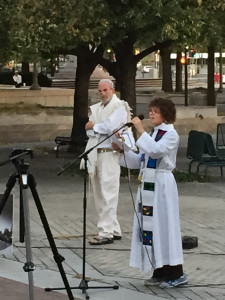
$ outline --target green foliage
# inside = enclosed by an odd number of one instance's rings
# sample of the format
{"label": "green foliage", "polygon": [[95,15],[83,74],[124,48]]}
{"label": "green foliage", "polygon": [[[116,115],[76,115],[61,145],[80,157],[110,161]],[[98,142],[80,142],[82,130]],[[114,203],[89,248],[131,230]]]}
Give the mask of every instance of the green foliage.
{"label": "green foliage", "polygon": [[30,60],[37,61],[42,57],[42,53],[54,53],[56,48],[64,46],[70,39],[68,33],[68,27],[66,23],[68,15],[71,10],[71,1],[65,1],[56,2],[51,0],[47,1],[41,0],[43,1],[18,0],[15,8],[15,12],[12,16],[11,21],[11,38],[14,44],[14,52],[16,56],[18,53],[23,57],[29,57]]}
{"label": "green foliage", "polygon": [[0,58],[12,55],[16,58],[29,58],[29,60],[37,61],[45,54],[57,53],[63,50],[68,53],[83,43],[93,46],[91,52],[100,45],[104,48],[108,47],[115,49],[121,41],[132,40],[133,46],[141,45],[146,48],[171,38],[178,45],[194,45],[200,41],[206,45],[210,42],[222,43],[225,34],[224,25],[224,16],[225,4],[223,0],[218,1],[204,0],[141,0],[137,1],[129,0],[91,0],[87,1],[79,0],[63,0],[59,1],[53,0],[10,0],[6,1],[0,0]]}
{"label": "green foliage", "polygon": [[10,36],[9,38],[10,30],[10,20],[12,13],[13,15],[13,10],[14,2],[16,1],[10,0],[6,1],[2,0],[0,0],[0,61],[2,62],[6,62],[8,57],[9,57],[9,50],[11,46],[10,43]]}
{"label": "green foliage", "polygon": [[205,45],[206,46],[211,45],[218,46],[223,43],[224,43],[225,37],[225,29],[224,31],[225,25],[224,20],[225,4],[224,0],[214,1],[206,0],[202,0],[200,6],[201,10],[199,12],[199,17],[201,18],[200,37],[201,45]]}

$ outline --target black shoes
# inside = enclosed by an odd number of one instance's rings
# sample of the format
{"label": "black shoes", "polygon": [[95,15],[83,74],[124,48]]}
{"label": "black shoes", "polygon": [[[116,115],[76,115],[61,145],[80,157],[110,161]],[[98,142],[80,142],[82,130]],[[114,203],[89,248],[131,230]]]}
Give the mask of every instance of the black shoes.
{"label": "black shoes", "polygon": [[91,240],[88,242],[92,245],[99,245],[110,244],[114,242],[114,240],[115,239],[111,238],[102,237],[98,235],[99,236],[96,236]]}
{"label": "black shoes", "polygon": [[114,235],[113,238],[115,240],[121,240],[122,238],[122,236],[118,236]]}

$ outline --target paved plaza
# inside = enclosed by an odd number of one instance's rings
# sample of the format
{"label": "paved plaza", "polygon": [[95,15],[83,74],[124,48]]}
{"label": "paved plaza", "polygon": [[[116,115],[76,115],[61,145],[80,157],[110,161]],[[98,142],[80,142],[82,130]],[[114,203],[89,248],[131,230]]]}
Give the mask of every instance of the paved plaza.
{"label": "paved plaza", "polygon": [[[89,288],[88,292],[91,299],[96,300],[104,299],[108,300],[187,299],[195,300],[204,299],[225,299],[225,228],[224,224],[225,202],[225,179],[220,177],[219,168],[209,169],[211,181],[202,183],[194,182],[178,183],[179,194],[182,235],[198,237],[199,247],[184,251],[184,270],[188,277],[190,283],[183,288],[171,289],[163,289],[159,287],[146,288],[143,281],[149,277],[129,266],[129,261],[133,215],[132,195],[135,200],[137,185],[136,177],[131,179],[131,195],[127,178],[121,178],[121,187],[118,214],[123,233],[122,240],[109,245],[99,246],[90,246],[87,240],[97,233],[96,226],[97,218],[93,203],[88,198],[87,209],[87,234],[85,270]],[[59,159],[55,157],[54,143],[34,143],[30,144],[8,145],[0,148],[0,161],[7,159],[13,148],[18,147],[23,149],[28,147],[34,149],[34,159],[24,156],[25,161],[30,164],[30,171],[35,177],[37,184],[37,190],[59,252],[65,259],[63,266],[71,287],[78,287],[82,279],[83,265],[83,199],[84,193],[83,176],[76,174],[72,176],[68,174],[56,175],[59,170],[69,162],[77,157],[61,149]],[[56,264],[33,199],[29,192],[30,215],[33,259],[37,269],[33,272],[35,287],[64,287],[58,268]],[[18,218],[19,208],[19,188],[17,183],[12,190],[14,201],[14,224],[13,228],[14,242],[13,255],[0,256],[0,276],[6,278],[28,284],[27,274],[23,270],[23,266],[26,261],[25,246],[19,242]],[[4,192],[6,183],[9,177],[15,170],[15,166],[11,162],[0,167],[0,194]],[[188,167],[188,162],[183,151],[179,151],[177,169],[187,171]],[[80,288],[72,290],[75,298],[86,299]],[[107,287],[104,289],[90,289],[99,285]],[[117,291],[111,287],[116,284],[120,285]],[[49,300],[54,298],[49,291]],[[17,292],[12,289],[12,295]],[[60,291],[65,294],[65,290]]]}

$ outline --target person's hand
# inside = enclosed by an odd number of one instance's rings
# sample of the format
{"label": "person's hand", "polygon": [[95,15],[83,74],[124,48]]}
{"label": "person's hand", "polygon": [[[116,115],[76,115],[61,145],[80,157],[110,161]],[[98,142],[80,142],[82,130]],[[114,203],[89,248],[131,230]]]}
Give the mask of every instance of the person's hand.
{"label": "person's hand", "polygon": [[87,131],[88,130],[92,130],[94,126],[94,123],[92,121],[88,121],[85,126],[85,130]]}
{"label": "person's hand", "polygon": [[113,132],[114,132],[114,134],[118,140],[120,137],[121,137],[119,131],[118,132],[116,128]]}
{"label": "person's hand", "polygon": [[145,132],[145,130],[143,126],[142,122],[138,117],[134,117],[131,121],[134,125],[138,132],[141,134]]}
{"label": "person's hand", "polygon": [[113,142],[112,141],[112,146],[113,150],[118,151],[116,152],[121,152],[122,149],[121,149],[117,143]]}

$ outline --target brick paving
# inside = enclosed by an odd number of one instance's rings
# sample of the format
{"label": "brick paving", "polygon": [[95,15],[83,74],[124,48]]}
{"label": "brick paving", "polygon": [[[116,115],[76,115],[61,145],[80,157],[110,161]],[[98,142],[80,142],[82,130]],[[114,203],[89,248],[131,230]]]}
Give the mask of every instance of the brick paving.
{"label": "brick paving", "polygon": [[[87,243],[86,256],[86,277],[94,282],[114,284],[115,282],[122,288],[151,297],[155,296],[164,299],[225,299],[225,266],[224,262],[225,252],[225,229],[224,222],[225,200],[225,190],[224,179],[216,176],[214,170],[210,170],[213,181],[204,183],[179,183],[180,208],[182,235],[197,236],[199,244],[197,248],[184,251],[184,269],[188,276],[189,284],[182,288],[164,290],[158,287],[146,288],[143,281],[148,277],[137,270],[129,267],[129,260],[133,214],[133,207],[127,179],[121,178],[121,189],[118,213],[123,233],[123,239],[112,244],[103,246],[92,246]],[[83,178],[78,175],[71,176],[64,174],[60,176],[55,176],[61,167],[74,158],[70,153],[64,152],[59,159],[56,159],[53,149],[54,145],[50,143],[42,145],[37,144],[33,147],[35,155],[34,159],[29,161],[31,171],[37,182],[37,189],[59,253],[66,258],[63,264],[66,274],[76,279],[82,278],[83,232]],[[30,204],[32,239],[32,247],[33,259],[36,267],[57,272],[58,268],[53,258],[52,252],[41,223],[35,204],[30,194]],[[26,262],[25,245],[18,242],[18,226],[14,228],[14,250],[12,255],[2,258],[10,262]],[[88,199],[87,212],[87,240],[96,233],[96,215],[93,203]],[[1,175],[0,186],[0,193],[4,191],[7,178],[15,170],[13,165],[8,164],[0,168]],[[17,185],[13,189],[15,211],[18,211],[19,194]],[[11,152],[11,146],[0,148],[2,161]],[[131,188],[135,199],[137,184],[136,180],[132,179]],[[184,161],[182,167],[187,169],[187,162]],[[18,222],[16,215],[14,223]]]}

